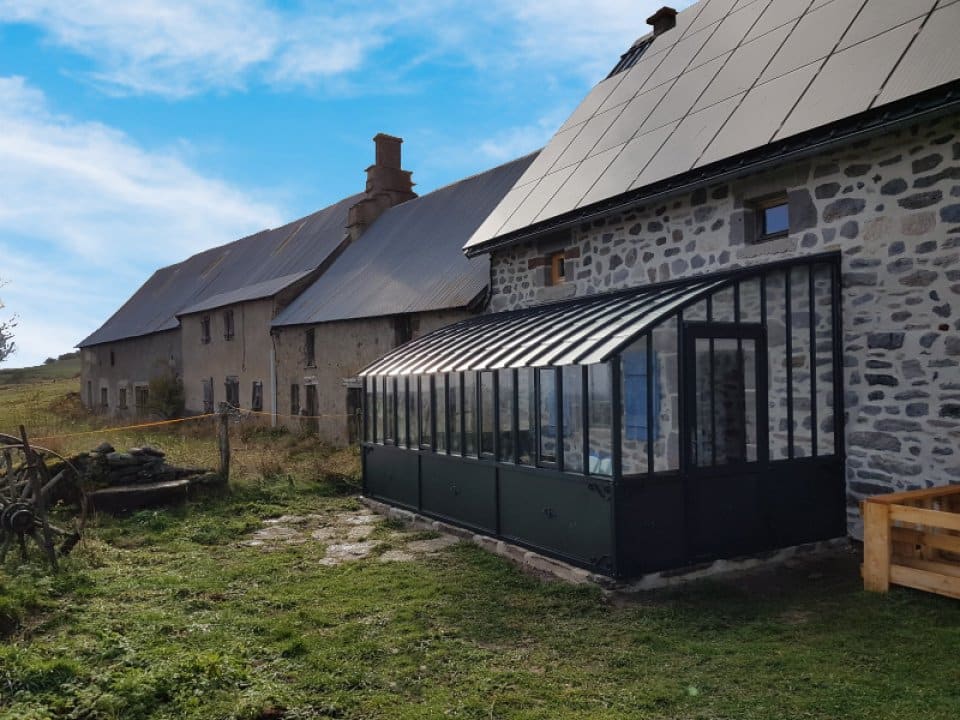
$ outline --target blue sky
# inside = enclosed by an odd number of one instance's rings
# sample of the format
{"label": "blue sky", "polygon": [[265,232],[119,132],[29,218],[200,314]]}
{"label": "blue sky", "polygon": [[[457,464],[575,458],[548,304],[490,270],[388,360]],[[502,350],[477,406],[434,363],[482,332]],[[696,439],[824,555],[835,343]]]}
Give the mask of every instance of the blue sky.
{"label": "blue sky", "polygon": [[235,0],[71,0],[0,0],[0,267],[2,316],[18,315],[17,353],[6,366],[29,365],[66,351],[103,322],[158,267],[181,260],[192,253],[301,216],[362,189],[365,167],[373,161],[372,135],[382,131],[404,137],[404,163],[422,193],[541,147],[593,84],[602,78],[632,41],[647,30],[644,21],[662,1],[487,0],[481,3],[409,0],[372,3]]}

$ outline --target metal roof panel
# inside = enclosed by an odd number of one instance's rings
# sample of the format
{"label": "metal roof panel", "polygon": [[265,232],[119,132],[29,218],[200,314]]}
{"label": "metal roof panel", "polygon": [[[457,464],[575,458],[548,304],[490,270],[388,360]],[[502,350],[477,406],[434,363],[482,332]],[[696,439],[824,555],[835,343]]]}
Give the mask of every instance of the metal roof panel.
{"label": "metal roof panel", "polygon": [[739,46],[701,96],[693,108],[694,112],[748,90],[756,83],[759,74],[768,63],[789,33],[789,26],[782,26],[749,43]]}
{"label": "metal roof panel", "polygon": [[691,63],[691,68],[696,67],[704,63],[728,52],[739,45],[747,33],[759,17],[766,5],[767,0],[755,0],[755,1],[728,15],[720,24],[717,30],[704,45]]}
{"label": "metal roof panel", "polygon": [[773,139],[778,139],[796,134],[806,129],[826,124],[838,119],[868,110],[879,90],[919,28],[921,21],[915,20],[862,43],[853,46],[830,57]]}
{"label": "metal roof panel", "polygon": [[823,63],[815,63],[777,78],[767,83],[754,87],[746,96],[725,125],[703,153],[696,165],[701,166],[743,152],[758,144],[766,144],[779,129],[791,108],[787,101],[797,98],[809,84]]}
{"label": "metal roof panel", "polygon": [[760,77],[761,83],[792,71],[811,62],[828,56],[851,24],[866,0],[833,0],[828,3],[805,14],[801,18]]}
{"label": "metal roof panel", "polygon": [[529,155],[488,171],[447,186],[389,209],[355,242],[348,246],[328,269],[274,319],[274,327],[466,307],[482,293],[489,283],[489,262],[485,257],[466,259],[461,249],[464,242],[498,203],[533,160],[534,155]]}
{"label": "metal roof panel", "polygon": [[946,83],[960,77],[960,44],[957,39],[960,26],[960,4],[952,3],[934,11],[887,82],[876,104],[882,105]]}
{"label": "metal roof panel", "polygon": [[[759,151],[770,142],[798,136],[884,104],[960,79],[960,45],[954,36],[960,24],[960,2],[942,6],[930,15],[919,16],[934,0],[916,0],[898,5],[889,0],[757,0],[733,3],[729,0],[702,0],[678,15],[678,26],[654,40],[664,58],[647,57],[641,71],[619,73],[619,86],[604,80],[581,105],[564,127],[589,121],[598,108],[620,107],[630,95],[631,99],[597,142],[589,132],[561,163],[547,162],[529,173],[530,180],[569,162],[592,162],[584,177],[592,176],[596,163],[589,160],[594,154],[628,143],[583,198],[572,205],[575,193],[554,194],[561,182],[544,185],[551,197],[535,192],[514,206],[512,221],[486,224],[466,243],[467,252],[476,253],[499,239],[502,243],[572,219],[573,212],[627,195],[640,201],[646,188],[686,173],[695,165],[733,160],[735,155]],[[728,102],[739,95],[745,102],[729,122],[713,122],[733,107]],[[910,31],[929,17],[918,36],[910,43]],[[636,94],[639,79],[657,62],[657,66]],[[720,133],[704,149],[703,140],[711,129]],[[671,123],[666,131],[649,132],[662,123]],[[869,34],[892,25],[896,26],[880,35]],[[844,34],[861,41],[851,44],[845,41]],[[536,225],[532,230],[525,224],[535,217]],[[679,141],[683,138],[696,141],[692,146]],[[654,139],[669,147],[652,147]],[[712,106],[722,103],[724,108],[709,111]],[[678,136],[671,131],[678,119]],[[907,15],[915,18],[897,25]],[[582,144],[593,147],[584,154]]]}
{"label": "metal roof panel", "polygon": [[351,196],[310,215],[275,229],[265,230],[230,243],[201,252],[184,261],[157,271],[97,330],[77,345],[82,347],[141,336],[178,327],[176,314],[209,298],[314,269],[339,248],[345,237],[348,209],[363,196],[359,194]]}
{"label": "metal roof panel", "polygon": [[913,0],[909,3],[902,0],[868,0],[867,6],[850,27],[838,46],[838,50],[842,50],[852,45],[866,40],[912,20],[926,16],[935,4],[935,0]]}
{"label": "metal roof panel", "polygon": [[638,136],[624,146],[621,151],[579,203],[578,207],[590,204],[616,194],[629,186],[658,150],[666,139],[675,128],[678,123],[672,123],[646,134]]}

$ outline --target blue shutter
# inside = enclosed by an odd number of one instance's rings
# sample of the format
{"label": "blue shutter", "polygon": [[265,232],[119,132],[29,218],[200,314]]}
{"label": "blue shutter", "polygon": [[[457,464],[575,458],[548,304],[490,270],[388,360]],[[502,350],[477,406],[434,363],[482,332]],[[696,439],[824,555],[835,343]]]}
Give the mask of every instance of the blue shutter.
{"label": "blue shutter", "polygon": [[629,440],[647,441],[649,436],[655,438],[659,413],[660,390],[656,355],[653,356],[653,433],[647,425],[647,359],[645,351],[623,352],[622,365],[624,392],[624,435]]}

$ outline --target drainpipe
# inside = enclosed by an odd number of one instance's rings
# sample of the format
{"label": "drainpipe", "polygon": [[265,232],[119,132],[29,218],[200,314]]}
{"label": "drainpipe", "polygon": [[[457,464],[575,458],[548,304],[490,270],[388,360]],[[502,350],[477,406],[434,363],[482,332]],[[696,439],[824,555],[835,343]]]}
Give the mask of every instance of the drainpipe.
{"label": "drainpipe", "polygon": [[276,428],[278,423],[277,412],[277,379],[276,356],[276,343],[277,335],[271,330],[270,365],[270,397],[271,419],[271,427]]}

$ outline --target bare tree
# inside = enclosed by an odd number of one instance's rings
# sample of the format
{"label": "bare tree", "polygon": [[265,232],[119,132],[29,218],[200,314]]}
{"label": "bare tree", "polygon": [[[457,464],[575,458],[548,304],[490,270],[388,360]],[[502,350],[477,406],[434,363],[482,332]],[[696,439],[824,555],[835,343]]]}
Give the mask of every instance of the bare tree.
{"label": "bare tree", "polygon": [[[17,324],[16,315],[6,320],[0,320],[0,362],[4,361],[15,352],[16,347],[13,341],[13,330]],[[0,301],[0,311],[5,307],[1,299]],[[7,284],[0,280],[0,287]]]}

